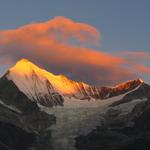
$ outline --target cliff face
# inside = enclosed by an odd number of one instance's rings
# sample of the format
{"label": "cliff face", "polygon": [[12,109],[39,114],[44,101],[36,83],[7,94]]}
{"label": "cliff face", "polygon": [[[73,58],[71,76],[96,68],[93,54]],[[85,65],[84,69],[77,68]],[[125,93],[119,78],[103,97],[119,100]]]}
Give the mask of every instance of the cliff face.
{"label": "cliff face", "polygon": [[2,150],[6,150],[13,149],[18,150],[23,149],[21,150],[26,150],[31,147],[34,141],[34,134],[26,132],[26,131],[21,128],[18,127],[10,123],[5,122],[1,121],[0,122],[0,149]]}
{"label": "cliff face", "polygon": [[46,129],[48,128],[53,124],[55,124],[55,119],[54,115],[49,115],[45,113],[40,111],[36,103],[31,101],[28,97],[17,88],[13,82],[8,80],[4,77],[0,79],[0,134],[0,149],[5,150],[12,150],[10,149],[17,150],[27,150],[31,148],[32,147],[36,149],[37,150],[43,150],[43,148],[47,150],[51,147],[51,143],[49,142],[51,138],[51,131]]}
{"label": "cliff face", "polygon": [[46,113],[38,111],[27,114],[17,114],[16,112],[12,112],[12,111],[2,106],[0,106],[1,111],[0,112],[0,146],[1,150],[12,150],[10,149],[17,150],[28,150],[34,148],[32,149],[41,150],[49,150],[49,148],[52,149],[51,140],[51,131],[46,129],[49,127],[53,124],[55,123],[55,117],[52,115],[47,115]]}

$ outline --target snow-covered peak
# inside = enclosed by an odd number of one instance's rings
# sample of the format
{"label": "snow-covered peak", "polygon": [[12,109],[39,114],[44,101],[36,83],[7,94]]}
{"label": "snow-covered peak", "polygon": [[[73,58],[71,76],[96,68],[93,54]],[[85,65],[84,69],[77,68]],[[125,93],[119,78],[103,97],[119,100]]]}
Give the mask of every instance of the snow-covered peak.
{"label": "snow-covered peak", "polygon": [[[74,93],[76,92],[76,88],[74,86],[75,84],[79,84],[78,83],[69,79],[63,75],[55,75],[45,70],[38,67],[29,61],[25,59],[21,59],[23,60],[18,61],[15,66],[9,69],[9,74],[7,75],[9,79],[14,81],[17,86],[22,89],[22,85],[23,87],[25,84],[33,84],[33,82],[35,79],[35,77],[38,78],[39,82],[44,81],[49,81],[57,92],[61,92],[60,93],[65,95],[66,94]],[[87,85],[83,83],[82,83],[86,88]],[[30,79],[30,83],[29,81]],[[26,85],[27,86],[29,85]]]}
{"label": "snow-covered peak", "polygon": [[140,78],[137,79],[142,83],[145,83],[145,81]]}
{"label": "snow-covered peak", "polygon": [[142,82],[140,79],[129,81],[118,85],[114,87],[99,87],[91,86],[82,82],[78,82],[68,79],[66,76],[62,75],[55,75],[35,65],[31,62],[25,59],[22,59],[16,63],[12,68],[11,67],[6,75],[6,76],[8,80],[12,80],[18,88],[21,91],[30,99],[34,101],[44,101],[44,105],[48,101],[50,101],[54,103],[51,105],[62,102],[60,99],[61,95],[63,97],[74,97],[78,99],[84,100],[86,99],[90,100],[91,98],[98,99],[104,99],[120,95],[132,90],[140,85]]}
{"label": "snow-covered peak", "polygon": [[40,76],[42,77],[47,76],[48,73],[48,76],[55,77],[55,75],[53,75],[53,74],[46,71],[38,67],[28,60],[26,59],[22,59],[16,63],[13,67],[9,69],[9,72],[12,74],[27,75],[32,75],[33,71],[34,72]]}

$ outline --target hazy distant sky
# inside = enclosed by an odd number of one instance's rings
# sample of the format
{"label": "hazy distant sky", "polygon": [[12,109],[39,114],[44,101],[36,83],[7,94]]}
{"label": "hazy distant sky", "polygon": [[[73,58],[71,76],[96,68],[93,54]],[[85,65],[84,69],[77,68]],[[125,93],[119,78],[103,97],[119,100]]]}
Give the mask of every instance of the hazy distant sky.
{"label": "hazy distant sky", "polygon": [[[98,46],[89,46],[89,47],[99,51],[100,50],[107,53],[116,55],[121,52],[127,51],[128,52],[141,52],[146,52],[147,55],[149,55],[150,49],[150,0],[0,0],[0,31],[5,30],[14,29],[20,26],[36,22],[42,22],[47,21],[57,16],[63,16],[71,19],[76,22],[81,22],[92,26],[101,32],[100,41]],[[148,57],[145,62],[141,62],[148,68],[141,69],[147,74],[142,74],[142,71],[139,76],[143,77],[145,80],[150,81],[150,72],[149,68],[150,64],[149,57]],[[7,67],[2,62],[0,72],[1,74]],[[0,59],[4,59],[1,61],[4,62],[5,54],[3,58],[3,53],[1,53]],[[136,61],[142,58],[137,57]],[[2,47],[0,44],[0,48]],[[131,57],[131,53],[129,57]],[[9,65],[9,63],[6,64]],[[60,73],[60,71],[57,72]]]}

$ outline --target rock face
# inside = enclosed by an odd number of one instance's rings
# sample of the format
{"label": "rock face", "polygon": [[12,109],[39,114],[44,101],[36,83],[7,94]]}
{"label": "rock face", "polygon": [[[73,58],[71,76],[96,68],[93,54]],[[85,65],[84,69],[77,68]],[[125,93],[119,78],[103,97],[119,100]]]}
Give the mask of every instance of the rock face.
{"label": "rock face", "polygon": [[16,150],[21,150],[19,149],[25,150],[34,149],[39,150],[43,150],[43,148],[46,150],[52,149],[50,139],[51,141],[51,131],[46,128],[48,128],[53,124],[55,123],[55,117],[51,115],[47,115],[46,113],[38,111],[27,114],[26,113],[22,114],[18,114],[2,106],[0,106],[0,136],[0,147],[2,147],[7,150],[11,149]]}
{"label": "rock face", "polygon": [[[120,84],[114,87],[97,87],[86,84],[82,82],[77,82],[69,79],[63,75],[55,75],[40,68],[33,64],[27,60],[24,59],[17,62],[15,66],[9,69],[9,70],[1,80],[2,84],[0,86],[2,86],[4,79],[7,83],[8,82],[14,83],[17,88],[28,97],[31,101],[36,102],[42,105],[50,107],[60,105],[58,106],[63,106],[65,97],[71,97],[82,100],[88,99],[89,100],[92,98],[96,100],[101,100],[109,98],[123,94],[132,90],[136,88],[142,84],[144,82],[139,79],[126,82],[127,83]],[[7,91],[4,91],[5,89],[3,91],[7,93]]]}
{"label": "rock face", "polygon": [[35,110],[35,112],[38,108],[35,102],[33,102],[28,98],[27,97],[27,96],[22,93],[12,81],[9,81],[5,76],[0,79],[0,100],[6,104],[14,106],[19,110],[24,112],[28,112],[32,111],[31,112]]}
{"label": "rock face", "polygon": [[133,100],[134,99],[141,99],[145,98],[149,99],[150,97],[150,86],[148,84],[144,83],[142,83],[140,87],[136,90],[128,94],[121,100],[113,103],[112,106],[116,106],[123,103],[127,103]]}
{"label": "rock face", "polygon": [[49,150],[49,148],[51,148],[50,138],[51,140],[51,131],[47,129],[51,126],[51,125],[55,123],[55,118],[53,115],[49,115],[44,112],[41,112],[35,102],[33,102],[17,88],[13,82],[8,80],[4,77],[0,79],[0,134],[0,149],[3,150],[28,150],[32,148],[32,149],[41,150]]}
{"label": "rock face", "polygon": [[49,115],[43,112],[37,111],[32,112],[28,113],[23,113],[19,114],[8,109],[3,106],[0,106],[0,138],[0,147],[2,147],[7,150],[11,149],[16,150],[21,150],[19,149],[26,150],[32,149],[41,150],[47,150],[52,149],[50,139],[51,141],[51,131],[47,129],[51,126],[51,125],[55,123],[55,118],[53,115]]}
{"label": "rock face", "polygon": [[[150,148],[150,86],[144,83],[143,84],[139,89],[138,89],[128,94],[121,100],[117,102],[110,106],[104,114],[103,117],[104,122],[101,124],[94,130],[87,135],[82,135],[76,138],[76,146],[77,150],[101,150],[99,149],[106,150],[133,150],[131,149],[138,150],[146,150]],[[137,103],[135,102],[140,101]]]}
{"label": "rock face", "polygon": [[15,149],[16,150],[25,150],[32,146],[33,142],[34,144],[34,138],[35,140],[34,134],[26,132],[26,131],[21,128],[18,127],[10,123],[4,122],[2,122],[0,121],[0,149],[3,150]]}

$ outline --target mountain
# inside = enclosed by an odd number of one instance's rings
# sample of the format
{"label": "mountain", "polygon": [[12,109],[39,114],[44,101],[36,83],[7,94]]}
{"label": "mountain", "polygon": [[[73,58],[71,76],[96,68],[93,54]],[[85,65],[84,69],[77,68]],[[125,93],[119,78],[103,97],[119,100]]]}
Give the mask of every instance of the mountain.
{"label": "mountain", "polygon": [[[105,87],[88,85],[86,83],[74,81],[63,75],[55,75],[35,65],[31,62],[25,59],[22,59],[6,72],[4,76],[0,78],[0,150],[67,150],[65,149],[74,150],[128,150],[132,149],[137,150],[141,149],[146,150],[150,148],[150,92],[150,86],[142,80],[140,79],[131,80],[112,87],[109,86]],[[67,109],[66,104],[70,102],[69,109]],[[82,107],[77,108],[78,105]],[[91,106],[95,103],[94,107]]]}
{"label": "mountain", "polygon": [[[82,82],[78,82],[71,80],[65,76],[63,75],[55,75],[45,70],[38,67],[29,61],[25,59],[23,59],[19,61],[13,67],[8,70],[6,74],[2,77],[0,85],[0,88],[4,84],[7,85],[3,82],[10,82],[15,85],[18,89],[20,91],[26,95],[31,101],[36,102],[42,105],[50,107],[60,105],[58,106],[63,106],[65,97],[71,98],[72,97],[76,99],[84,100],[86,99],[91,100],[89,99],[102,100],[106,99],[123,94],[132,90],[136,88],[142,84],[144,82],[140,79],[132,80],[118,85],[113,87],[100,87],[92,86]],[[8,87],[12,85],[8,85],[7,90],[12,88],[8,88]],[[4,88],[1,92],[5,93]]]}

